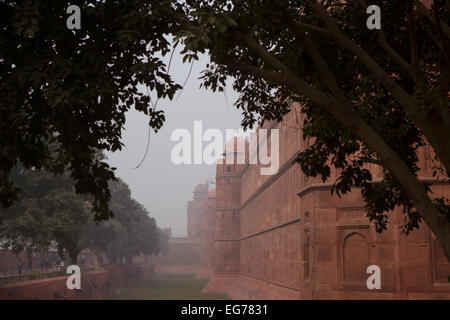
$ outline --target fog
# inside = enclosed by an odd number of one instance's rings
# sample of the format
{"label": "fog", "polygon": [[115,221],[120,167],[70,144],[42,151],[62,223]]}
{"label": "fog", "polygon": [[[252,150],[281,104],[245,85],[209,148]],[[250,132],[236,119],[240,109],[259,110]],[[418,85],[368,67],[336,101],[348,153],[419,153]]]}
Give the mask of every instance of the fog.
{"label": "fog", "polygon": [[[165,111],[166,121],[162,129],[156,134],[152,131],[147,155],[140,166],[136,168],[143,158],[147,146],[148,128],[148,118],[145,114],[132,110],[126,114],[127,121],[122,136],[122,141],[125,145],[121,151],[107,154],[110,166],[117,167],[116,175],[124,180],[130,187],[133,197],[147,208],[151,216],[155,217],[159,227],[171,227],[173,236],[186,236],[186,204],[192,197],[192,192],[196,184],[203,182],[215,176],[215,165],[174,165],[171,160],[171,150],[178,142],[170,140],[173,130],[180,128],[185,128],[193,133],[194,121],[199,120],[203,122],[203,131],[209,128],[222,129],[225,137],[225,129],[239,129],[242,117],[241,111],[236,109],[233,105],[237,98],[237,93],[232,90],[231,82],[227,83],[226,94],[218,92],[214,93],[199,87],[202,81],[198,79],[208,60],[207,56],[200,56],[198,61],[194,62],[190,77],[178,99],[176,95],[173,101],[165,100],[160,100],[157,105],[157,109]],[[182,64],[182,57],[177,50],[173,56],[169,73],[173,76],[174,80],[181,85],[186,81],[190,67],[189,63]],[[166,55],[163,60],[168,64],[171,55]],[[152,102],[156,101],[156,94],[152,93]]]}

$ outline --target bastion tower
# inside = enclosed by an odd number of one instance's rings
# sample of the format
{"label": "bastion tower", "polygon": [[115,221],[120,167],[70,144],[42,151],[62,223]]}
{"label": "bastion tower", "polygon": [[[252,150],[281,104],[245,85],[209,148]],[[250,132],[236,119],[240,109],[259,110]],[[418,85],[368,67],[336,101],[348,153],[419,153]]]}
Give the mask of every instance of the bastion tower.
{"label": "bastion tower", "polygon": [[240,213],[241,191],[241,176],[246,164],[248,157],[248,141],[241,137],[234,137],[227,142],[225,149],[223,161],[218,161],[216,169],[216,217],[215,232],[214,273],[218,275],[233,275],[239,273],[240,269]]}
{"label": "bastion tower", "polygon": [[202,228],[203,212],[206,201],[208,197],[208,184],[199,184],[195,187],[194,192],[193,200],[189,201],[187,205],[187,212],[188,220],[187,224],[188,230],[188,238],[193,238],[202,239]]}
{"label": "bastion tower", "polygon": [[208,193],[208,198],[205,202],[205,205],[203,213],[203,228],[202,251],[202,267],[201,271],[197,274],[197,278],[211,278],[213,274],[214,270],[214,257],[215,245],[214,241],[215,237],[216,213],[215,211],[216,207],[216,189],[212,188]]}

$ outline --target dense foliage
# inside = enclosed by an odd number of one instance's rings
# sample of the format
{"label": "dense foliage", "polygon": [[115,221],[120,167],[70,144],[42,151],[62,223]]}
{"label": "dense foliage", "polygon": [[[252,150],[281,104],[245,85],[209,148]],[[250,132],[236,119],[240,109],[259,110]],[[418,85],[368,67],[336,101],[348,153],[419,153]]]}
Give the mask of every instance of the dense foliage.
{"label": "dense foliage", "polygon": [[97,256],[103,251],[113,263],[124,258],[130,261],[134,256],[158,254],[161,250],[165,251],[167,247],[167,239],[161,238],[161,230],[157,227],[155,219],[150,217],[146,209],[133,198],[127,185],[121,180],[111,183],[112,196],[110,205],[115,217],[107,221],[95,222],[91,210],[92,206],[86,196],[80,196],[75,193],[73,181],[67,173],[56,176],[48,172],[22,169],[13,171],[13,181],[21,188],[22,192],[20,201],[9,208],[0,210],[0,237],[4,248],[11,248],[14,252],[47,250],[51,246],[56,246],[61,257],[75,262],[81,250],[88,248]]}
{"label": "dense foliage", "polygon": [[[18,198],[20,190],[11,180],[10,173],[15,166],[21,165],[27,168],[45,169],[50,172],[61,173],[64,168],[68,167],[78,193],[94,195],[93,208],[99,219],[111,216],[108,206],[110,195],[107,182],[114,178],[114,170],[106,162],[95,158],[96,150],[116,151],[122,149],[121,134],[125,120],[125,112],[133,107],[149,116],[149,124],[156,132],[165,120],[163,112],[151,106],[150,97],[137,91],[138,84],[149,88],[159,97],[172,97],[179,86],[172,82],[160,57],[168,53],[170,45],[164,36],[172,24],[169,16],[161,12],[171,5],[165,0],[101,1],[64,1],[58,0],[28,1],[0,1],[0,134],[2,141],[0,145],[0,201],[3,206],[8,206]],[[69,14],[65,13],[70,3],[82,7],[82,24],[80,30],[69,30],[65,24]],[[56,141],[59,147],[54,151],[50,148]]]}
{"label": "dense foliage", "polygon": [[[241,94],[236,106],[243,111],[243,127],[249,127],[267,120],[281,120],[290,109],[291,102],[296,101],[301,104],[303,123],[299,123],[299,132],[310,144],[297,160],[307,176],[321,176],[324,182],[335,168],[340,174],[332,189],[339,194],[347,193],[354,187],[359,187],[366,204],[367,215],[380,233],[391,219],[386,212],[400,206],[404,214],[403,230],[407,233],[417,227],[423,219],[440,240],[450,260],[450,204],[447,198],[435,198],[427,183],[419,180],[417,149],[428,144],[436,155],[435,161],[436,181],[447,184],[450,172],[450,45],[450,13],[447,1],[433,1],[433,9],[426,8],[420,1],[370,1],[370,5],[378,5],[381,9],[381,30],[370,30],[366,26],[368,4],[364,1],[316,0],[293,1],[285,0],[216,1],[200,0],[188,0],[183,6],[184,14],[180,19],[184,29],[176,34],[184,41],[186,53],[208,52],[212,61],[202,78],[204,86],[213,90],[223,90],[226,78],[235,77],[233,88]],[[384,175],[381,181],[374,181],[366,163],[383,166]]]}
{"label": "dense foliage", "polygon": [[[5,142],[0,147],[0,199],[3,205],[10,205],[18,195],[17,186],[10,180],[11,170],[18,165],[60,173],[67,165],[78,193],[94,194],[93,208],[100,219],[111,215],[107,205],[110,195],[107,181],[114,178],[113,170],[103,161],[95,157],[95,150],[119,150],[121,133],[125,119],[124,112],[133,106],[149,115],[150,126],[158,131],[164,119],[162,112],[151,107],[150,97],[138,92],[137,85],[142,84],[157,92],[158,97],[172,97],[179,86],[172,82],[160,57],[171,50],[165,35],[174,34],[176,43],[183,43],[186,60],[196,59],[199,53],[208,53],[212,60],[203,76],[203,86],[213,90],[222,90],[228,76],[234,78],[234,89],[241,94],[236,106],[243,111],[243,127],[249,127],[267,120],[281,120],[289,110],[291,101],[301,102],[304,119],[301,135],[312,142],[298,159],[305,174],[327,179],[334,168],[341,173],[332,190],[340,194],[359,186],[365,201],[368,217],[374,222],[378,231],[385,229],[389,219],[387,212],[398,206],[404,210],[404,231],[414,230],[422,219],[438,237],[450,261],[450,206],[448,200],[431,194],[429,185],[418,178],[417,149],[426,144],[434,151],[438,183],[448,183],[450,171],[450,48],[449,7],[445,0],[434,0],[431,9],[416,0],[374,0],[369,3],[381,7],[382,30],[369,30],[366,26],[368,2],[361,0],[299,0],[220,0],[72,1],[82,7],[82,29],[69,31],[65,24],[68,1],[47,0],[43,1],[4,1],[0,3],[0,134]],[[374,182],[371,172],[363,168],[369,162],[384,167],[383,180]],[[59,146],[53,153],[49,147],[55,140]]]}

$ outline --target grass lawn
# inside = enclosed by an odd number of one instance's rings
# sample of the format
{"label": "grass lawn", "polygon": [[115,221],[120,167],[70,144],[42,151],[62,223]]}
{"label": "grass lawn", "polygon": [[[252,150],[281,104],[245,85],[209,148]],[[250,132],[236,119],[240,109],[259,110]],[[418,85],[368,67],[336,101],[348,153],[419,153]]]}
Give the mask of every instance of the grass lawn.
{"label": "grass lawn", "polygon": [[130,283],[125,287],[121,288],[120,297],[121,300],[186,300],[190,299],[197,300],[226,300],[231,299],[225,294],[202,294],[201,291],[209,280],[207,279],[196,279],[194,275],[168,275],[158,274],[156,275],[150,275],[136,281]]}

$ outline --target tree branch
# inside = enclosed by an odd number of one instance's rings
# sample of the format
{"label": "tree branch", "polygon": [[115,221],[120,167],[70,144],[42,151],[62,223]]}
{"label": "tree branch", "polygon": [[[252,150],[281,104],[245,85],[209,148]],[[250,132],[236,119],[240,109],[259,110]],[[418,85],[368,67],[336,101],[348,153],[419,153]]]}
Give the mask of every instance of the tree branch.
{"label": "tree branch", "polygon": [[[429,9],[426,8],[420,0],[416,0],[416,4],[419,10],[418,11],[419,13],[425,17],[430,21],[431,21],[434,26],[436,26],[436,21]],[[448,26],[443,22],[441,22],[441,27],[444,33],[446,34],[447,38],[450,38],[450,27]]]}
{"label": "tree branch", "polygon": [[[245,73],[257,77],[262,77],[268,81],[272,81],[277,82],[281,85],[286,85],[308,98],[318,106],[329,112],[339,121],[356,135],[370,146],[378,156],[382,165],[391,172],[393,176],[413,202],[427,224],[436,235],[438,237],[446,238],[449,224],[443,223],[442,215],[439,211],[433,204],[427,193],[427,191],[423,185],[400,157],[390,147],[360,116],[353,108],[347,108],[318,90],[312,87],[297,77],[293,78],[282,73],[263,70],[240,61],[230,58],[223,58],[221,62],[233,70]],[[259,48],[258,51],[268,58],[271,54],[265,50]]]}
{"label": "tree branch", "polygon": [[411,57],[411,64],[413,69],[417,74],[418,70],[419,58],[419,53],[417,41],[417,37],[416,26],[413,8],[413,1],[409,1],[407,5],[407,9],[408,25],[410,43]]}
{"label": "tree branch", "polygon": [[415,82],[417,81],[416,76],[412,69],[410,64],[399,55],[388,43],[382,30],[383,29],[378,29],[380,30],[377,30],[379,36],[378,41],[381,47],[401,66],[414,81]]}
{"label": "tree branch", "polygon": [[298,26],[313,30],[317,31],[328,36],[329,36],[329,34],[327,30],[310,24],[304,23],[298,23]]}
{"label": "tree branch", "polygon": [[382,166],[383,166],[383,162],[378,159],[370,158],[372,157],[361,156],[363,157],[360,157],[361,160],[366,162],[376,164]]}
{"label": "tree branch", "polygon": [[322,75],[330,90],[334,97],[339,100],[342,104],[347,106],[348,108],[352,108],[349,102],[343,93],[335,77],[330,70],[320,53],[311,41],[307,37],[303,31],[298,28],[298,25],[292,23],[288,26],[294,33],[296,37],[297,41],[299,41],[308,54],[312,59],[317,67],[319,71]]}
{"label": "tree branch", "polygon": [[439,17],[438,6],[436,0],[433,1],[433,6],[434,16],[437,32],[440,38],[444,48],[447,61],[448,63],[450,60],[450,50],[449,45],[448,34],[446,35],[443,30],[443,21],[442,23]]}
{"label": "tree branch", "polygon": [[[414,81],[414,82],[418,81],[415,73],[412,68],[412,66],[397,53],[397,51],[390,46],[385,37],[385,35],[383,29],[377,29],[378,37],[379,35],[378,42],[383,49],[397,62]],[[367,8],[367,3],[363,0],[359,0],[360,5],[363,9]]]}
{"label": "tree branch", "polygon": [[[399,85],[395,82],[373,58],[369,54],[341,32],[335,21],[318,1],[314,0],[309,0],[313,9],[322,19],[325,23],[331,36],[341,45],[353,53],[366,67],[375,77],[392,95],[404,109],[409,111],[417,125],[421,128],[423,133],[446,168],[447,172],[450,172],[450,139],[447,138],[450,136],[450,127],[441,125],[447,122],[449,117],[448,112],[439,110],[433,113],[435,119],[429,119],[429,116],[425,110],[417,110],[416,101]],[[438,127],[434,122],[438,122]]]}
{"label": "tree branch", "polygon": [[425,24],[422,25],[422,26],[426,33],[435,44],[437,47],[445,57],[446,53],[442,44],[437,38],[431,31],[429,27]]}
{"label": "tree branch", "polygon": [[[274,83],[287,86],[303,95],[319,106],[326,107],[327,111],[335,104],[334,100],[329,97],[320,91],[311,86],[294,74],[293,77],[282,72],[269,71],[262,68],[256,67],[236,59],[228,57],[223,57],[217,62],[227,65],[231,70],[243,73],[257,78],[261,78]],[[291,70],[288,74],[293,74]],[[271,54],[267,52],[267,56]]]}
{"label": "tree branch", "polygon": [[275,68],[283,72],[287,75],[291,76],[296,77],[295,73],[278,59],[268,51],[256,41],[247,34],[240,32],[235,32],[237,38],[245,42],[245,44],[253,50],[264,60],[270,64]]}
{"label": "tree branch", "polygon": [[377,79],[397,100],[405,109],[411,110],[415,103],[414,99],[402,88],[393,80],[390,77],[376,61],[364,50],[341,32],[339,28],[333,19],[323,7],[320,3],[315,0],[309,0],[315,12],[320,16],[327,26],[329,33],[337,42],[357,56],[361,61]]}

